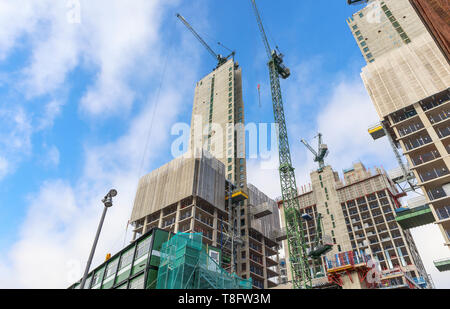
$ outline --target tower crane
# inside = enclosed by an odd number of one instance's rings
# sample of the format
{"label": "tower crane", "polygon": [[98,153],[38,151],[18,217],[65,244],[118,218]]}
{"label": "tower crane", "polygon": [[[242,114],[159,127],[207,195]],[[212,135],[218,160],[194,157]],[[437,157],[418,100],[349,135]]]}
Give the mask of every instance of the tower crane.
{"label": "tower crane", "polygon": [[[230,57],[234,57],[235,53],[234,51],[230,52],[232,53],[226,57],[224,57],[221,55],[216,53],[202,38],[193,28],[186,20],[181,14],[177,13],[176,15],[179,20],[183,23],[200,42],[208,51],[218,62],[217,66],[216,68],[220,67],[223,64],[227,62],[227,61]],[[220,42],[218,44],[224,47]]]}
{"label": "tower crane", "polygon": [[319,134],[315,137],[318,137],[318,149],[317,153],[304,139],[301,139],[301,141],[310,151],[314,156],[314,162],[318,162],[319,163],[319,167],[318,171],[322,171],[325,165],[324,162],[325,157],[329,154],[329,153],[327,145],[322,143],[322,133],[317,133]]}
{"label": "tower crane", "polygon": [[290,265],[291,269],[293,288],[301,288],[308,289],[312,287],[305,238],[301,220],[298,212],[300,208],[297,196],[298,194],[294,170],[292,164],[285,118],[282,97],[280,82],[280,77],[286,80],[290,75],[290,71],[283,63],[283,54],[279,53],[271,49],[262,22],[255,0],[251,0],[254,12],[268,58],[268,63],[274,115],[275,123],[278,124],[279,166],[280,181],[284,212]]}

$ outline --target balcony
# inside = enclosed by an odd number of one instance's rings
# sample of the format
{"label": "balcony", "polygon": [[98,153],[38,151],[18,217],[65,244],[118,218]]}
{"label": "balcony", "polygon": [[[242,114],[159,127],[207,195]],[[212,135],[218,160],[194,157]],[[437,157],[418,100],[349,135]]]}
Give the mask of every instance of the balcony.
{"label": "balcony", "polygon": [[398,132],[401,139],[402,138],[420,130],[424,129],[424,127],[422,123],[420,122],[414,122],[398,128]]}
{"label": "balcony", "polygon": [[443,198],[447,196],[446,193],[442,187],[436,187],[438,188],[434,188],[427,191],[427,194],[430,200],[437,200]]}
{"label": "balcony", "polygon": [[428,117],[432,125],[435,125],[441,123],[447,119],[448,119],[449,115],[450,115],[449,111],[445,110],[444,110],[437,113],[431,113]]}
{"label": "balcony", "polygon": [[436,94],[421,101],[420,104],[424,112],[429,112],[433,110],[450,102],[450,94],[448,90],[448,89],[440,93]]}
{"label": "balcony", "polygon": [[445,126],[441,127],[436,127],[435,130],[439,138],[444,138],[450,135],[450,127],[448,126]]}
{"label": "balcony", "polygon": [[432,140],[427,133],[421,133],[420,135],[406,139],[404,141],[405,151],[406,149],[405,153],[410,152],[428,144],[432,143]]}
{"label": "balcony", "polygon": [[394,123],[394,125],[397,125],[405,122],[409,119],[412,119],[417,116],[417,113],[413,106],[408,108],[402,111],[396,112],[392,115],[392,119]]}
{"label": "balcony", "polygon": [[437,167],[421,172],[422,171],[418,171],[418,174],[420,179],[422,183],[430,182],[431,180],[439,178],[445,176],[449,174],[449,172],[447,168],[443,166],[439,166],[441,167]]}
{"label": "balcony", "polygon": [[441,157],[441,156],[437,150],[435,149],[428,152],[420,154],[414,156],[410,156],[410,158],[415,167],[426,163],[432,161]]}
{"label": "balcony", "polygon": [[436,213],[440,221],[441,220],[445,220],[449,218],[450,218],[450,206],[442,206],[444,207],[435,208]]}

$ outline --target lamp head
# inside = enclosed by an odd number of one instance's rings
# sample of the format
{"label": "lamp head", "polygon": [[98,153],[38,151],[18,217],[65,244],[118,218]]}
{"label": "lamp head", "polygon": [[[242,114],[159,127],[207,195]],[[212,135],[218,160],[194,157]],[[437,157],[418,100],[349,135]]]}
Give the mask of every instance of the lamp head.
{"label": "lamp head", "polygon": [[117,191],[118,190],[112,189],[108,192],[107,196],[111,197],[115,197],[117,195]]}
{"label": "lamp head", "polygon": [[111,189],[108,193],[104,198],[102,201],[104,203],[105,207],[111,207],[112,205],[112,197],[116,196],[117,195],[117,191],[115,189]]}

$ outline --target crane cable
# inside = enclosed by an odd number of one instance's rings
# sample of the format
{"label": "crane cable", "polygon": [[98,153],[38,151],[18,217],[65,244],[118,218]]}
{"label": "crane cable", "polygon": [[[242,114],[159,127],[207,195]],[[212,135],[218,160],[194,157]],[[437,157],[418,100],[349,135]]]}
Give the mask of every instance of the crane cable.
{"label": "crane cable", "polygon": [[[159,103],[160,94],[166,73],[167,65],[170,53],[172,52],[170,48],[166,54],[166,58],[164,62],[162,73],[160,77],[159,84],[156,94],[153,101],[153,109],[146,136],[146,141],[145,146],[143,150],[141,161],[136,177],[138,180],[135,187],[135,192],[137,192],[139,180],[143,167],[145,159],[147,152],[149,142],[152,134],[153,124],[155,116]],[[125,234],[123,242],[123,246],[125,246],[126,239],[128,228],[130,222],[129,219],[126,225]]]}

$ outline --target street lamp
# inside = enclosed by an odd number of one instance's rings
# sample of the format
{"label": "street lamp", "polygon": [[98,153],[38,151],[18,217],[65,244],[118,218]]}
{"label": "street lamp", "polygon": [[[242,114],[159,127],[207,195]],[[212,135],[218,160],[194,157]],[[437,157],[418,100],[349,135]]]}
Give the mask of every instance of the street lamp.
{"label": "street lamp", "polygon": [[84,289],[84,287],[87,277],[89,270],[93,257],[96,247],[98,240],[102,227],[106,213],[108,208],[112,206],[112,197],[116,196],[117,195],[117,191],[115,189],[111,189],[102,201],[104,205],[104,209],[102,215],[97,231],[96,235],[90,254],[86,267],[83,277],[81,282],[80,289]]}

